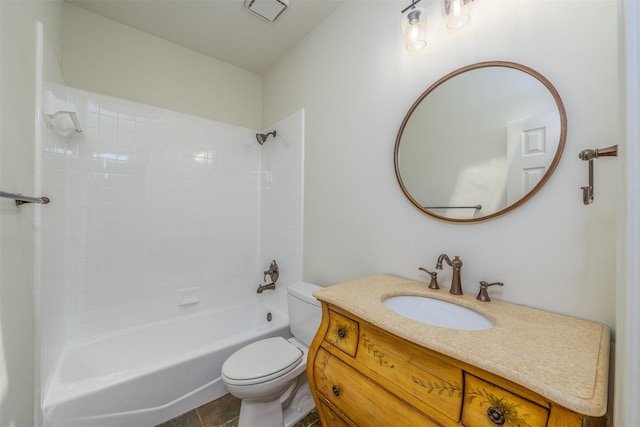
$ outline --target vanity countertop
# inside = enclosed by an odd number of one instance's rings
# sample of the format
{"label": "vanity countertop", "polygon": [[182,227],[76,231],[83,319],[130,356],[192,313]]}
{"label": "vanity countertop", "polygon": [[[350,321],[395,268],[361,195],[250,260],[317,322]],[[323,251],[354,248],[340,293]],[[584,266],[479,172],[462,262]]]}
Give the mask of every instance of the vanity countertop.
{"label": "vanity countertop", "polygon": [[[451,295],[446,288],[431,291],[426,284],[386,274],[382,274],[316,290],[313,294],[318,300],[334,305],[352,313],[360,318],[407,340],[490,372],[517,383],[573,411],[590,416],[600,416],[606,413],[609,363],[610,331],[605,325],[500,301],[479,302],[474,295]],[[473,309],[491,319],[495,326],[487,330],[474,331],[452,330],[426,324],[401,316],[382,305],[384,299],[397,295],[418,295],[448,301]]]}

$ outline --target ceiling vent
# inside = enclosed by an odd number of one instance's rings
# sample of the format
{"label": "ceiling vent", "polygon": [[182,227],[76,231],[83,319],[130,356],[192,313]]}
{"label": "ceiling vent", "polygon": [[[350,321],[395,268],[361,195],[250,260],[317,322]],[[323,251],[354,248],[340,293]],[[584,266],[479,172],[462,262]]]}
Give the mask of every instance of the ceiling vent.
{"label": "ceiling vent", "polygon": [[278,18],[286,9],[289,5],[289,0],[245,0],[244,3],[245,7],[251,12],[261,18],[270,22],[275,22]]}

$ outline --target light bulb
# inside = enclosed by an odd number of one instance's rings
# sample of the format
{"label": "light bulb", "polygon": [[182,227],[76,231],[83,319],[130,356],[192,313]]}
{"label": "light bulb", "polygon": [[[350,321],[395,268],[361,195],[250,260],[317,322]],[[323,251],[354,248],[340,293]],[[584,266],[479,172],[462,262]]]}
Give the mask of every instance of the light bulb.
{"label": "light bulb", "polygon": [[456,29],[461,27],[465,25],[469,22],[470,18],[468,12],[468,4],[472,0],[444,0],[444,12],[447,18],[447,27],[451,29]]}
{"label": "light bulb", "polygon": [[424,8],[414,7],[403,13],[402,26],[407,50],[412,51],[418,51],[426,46],[425,27],[426,29],[426,14]]}

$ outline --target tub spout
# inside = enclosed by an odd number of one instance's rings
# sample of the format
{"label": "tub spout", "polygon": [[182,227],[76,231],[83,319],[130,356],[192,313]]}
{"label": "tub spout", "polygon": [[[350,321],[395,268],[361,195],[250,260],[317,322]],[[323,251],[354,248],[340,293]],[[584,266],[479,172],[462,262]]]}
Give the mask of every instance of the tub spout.
{"label": "tub spout", "polygon": [[275,283],[269,283],[271,284],[260,285],[258,286],[257,293],[261,293],[265,290],[275,290]]}

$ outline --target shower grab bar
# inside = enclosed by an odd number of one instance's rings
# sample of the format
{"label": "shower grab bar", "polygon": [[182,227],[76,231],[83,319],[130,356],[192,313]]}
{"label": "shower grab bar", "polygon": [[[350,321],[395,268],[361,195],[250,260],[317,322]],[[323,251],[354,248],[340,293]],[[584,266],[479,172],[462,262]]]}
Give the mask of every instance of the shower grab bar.
{"label": "shower grab bar", "polygon": [[2,191],[0,191],[0,197],[14,199],[17,206],[27,203],[31,203],[46,204],[50,203],[50,199],[47,197],[36,197],[24,196],[21,194],[10,193]]}
{"label": "shower grab bar", "polygon": [[473,209],[480,210],[483,208],[482,207],[479,203],[478,205],[470,206],[423,206],[423,208],[428,209]]}

